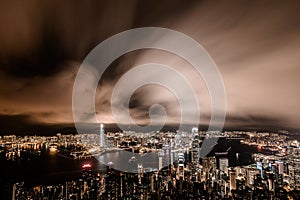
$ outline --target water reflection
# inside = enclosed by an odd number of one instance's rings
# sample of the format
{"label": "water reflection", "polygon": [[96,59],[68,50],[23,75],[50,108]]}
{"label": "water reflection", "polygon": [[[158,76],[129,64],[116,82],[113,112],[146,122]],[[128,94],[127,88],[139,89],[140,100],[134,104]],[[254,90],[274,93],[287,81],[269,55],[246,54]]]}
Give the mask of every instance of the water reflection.
{"label": "water reflection", "polygon": [[96,157],[102,164],[106,164],[110,162],[114,163],[114,164],[113,168],[118,170],[121,171],[132,172],[136,172],[138,164],[142,164],[144,169],[145,168],[154,169],[158,169],[158,157],[156,153],[150,153],[142,154],[142,155],[126,151],[125,151],[120,150],[116,151],[105,153],[100,156]]}

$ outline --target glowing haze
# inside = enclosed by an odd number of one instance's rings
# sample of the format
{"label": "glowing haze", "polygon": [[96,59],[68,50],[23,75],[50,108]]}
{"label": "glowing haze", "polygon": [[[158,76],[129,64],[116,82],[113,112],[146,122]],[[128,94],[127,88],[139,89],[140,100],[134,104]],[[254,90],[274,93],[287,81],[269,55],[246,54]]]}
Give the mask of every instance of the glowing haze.
{"label": "glowing haze", "polygon": [[[167,1],[163,2],[143,1],[120,1],[104,2],[100,1],[79,3],[75,2],[26,2],[0,2],[0,111],[0,129],[14,131],[14,127],[21,129],[29,125],[39,124],[45,126],[59,125],[63,126],[72,124],[72,89],[77,70],[85,56],[99,43],[111,36],[125,30],[138,27],[153,26],[170,28],[184,33],[193,38],[204,47],[218,66],[224,81],[227,98],[227,115],[225,127],[235,129],[300,129],[300,93],[298,87],[300,83],[300,17],[298,13],[300,6],[299,1],[229,1],[188,1]],[[115,124],[111,113],[110,102],[113,87],[120,77],[132,67],[151,62],[159,63],[173,67],[187,77],[197,93],[201,115],[201,125],[207,126],[210,118],[210,97],[202,78],[195,73],[190,65],[179,57],[166,52],[148,49],[129,53],[121,57],[112,64],[99,84],[96,100],[99,121],[110,124]],[[168,115],[167,124],[176,125],[180,119],[179,106],[174,95],[158,85],[149,85],[138,89],[132,97],[131,106],[131,115],[140,124],[148,123],[148,108],[156,102],[165,106]],[[163,79],[173,79],[165,74],[141,74],[141,76],[159,76]]]}

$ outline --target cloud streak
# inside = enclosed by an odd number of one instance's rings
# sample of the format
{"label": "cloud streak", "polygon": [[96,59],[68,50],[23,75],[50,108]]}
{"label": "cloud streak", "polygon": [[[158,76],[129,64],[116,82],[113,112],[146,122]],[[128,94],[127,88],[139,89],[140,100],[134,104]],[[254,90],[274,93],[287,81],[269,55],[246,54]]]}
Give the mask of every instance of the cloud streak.
{"label": "cloud streak", "polygon": [[[190,36],[203,45],[218,66],[224,81],[227,97],[227,115],[226,126],[232,128],[286,128],[299,129],[300,111],[300,93],[298,88],[300,71],[299,61],[300,53],[300,19],[298,12],[300,5],[296,0],[283,3],[277,0],[270,3],[262,1],[234,1],[229,3],[225,1],[213,2],[209,1],[186,3],[178,1],[160,4],[147,2],[146,6],[136,1],[105,3],[101,1],[95,4],[87,3],[64,6],[57,3],[1,3],[0,10],[1,24],[9,24],[0,26],[0,103],[0,116],[27,116],[24,123],[69,124],[73,122],[71,106],[72,90],[75,75],[81,62],[91,49],[106,38],[121,31],[132,28],[146,26],[160,26],[180,31]],[[190,82],[197,95],[201,112],[201,125],[206,126],[209,122],[211,112],[210,97],[203,79],[199,77],[188,63],[176,55],[156,50],[143,50],[129,53],[116,60],[105,73],[97,88],[96,104],[99,120],[108,123],[114,123],[110,107],[113,87],[121,76],[133,67],[150,62],[164,64],[174,68],[182,73]],[[139,124],[149,123],[148,110],[152,104],[159,103],[165,106],[168,116],[167,122],[172,125],[178,123],[180,118],[180,110],[176,98],[164,88],[155,86],[147,86],[138,89],[133,95],[131,103],[131,114]],[[161,76],[161,79],[173,79],[165,74],[148,74],[140,76]]]}

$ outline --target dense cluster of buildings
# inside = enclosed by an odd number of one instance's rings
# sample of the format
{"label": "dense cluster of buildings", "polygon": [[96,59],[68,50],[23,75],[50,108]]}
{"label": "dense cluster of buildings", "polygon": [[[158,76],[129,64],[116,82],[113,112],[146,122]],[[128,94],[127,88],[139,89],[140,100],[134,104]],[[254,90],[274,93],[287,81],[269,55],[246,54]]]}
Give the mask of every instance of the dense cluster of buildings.
{"label": "dense cluster of buildings", "polygon": [[79,179],[57,185],[43,186],[37,186],[31,189],[25,188],[23,184],[15,184],[13,193],[16,199],[298,199],[299,195],[296,190],[288,190],[283,180],[283,175],[277,173],[278,168],[272,170],[267,168],[260,170],[254,165],[233,168],[229,167],[228,172],[220,170],[223,167],[227,168],[220,163],[218,167],[215,156],[202,159],[201,170],[203,172],[193,174],[193,170],[188,170],[186,163],[181,173],[180,169],[180,160],[172,166],[157,171],[145,172],[141,166],[137,165],[138,173],[126,173],[115,170],[109,165],[106,173],[100,174],[84,168],[82,175]]}
{"label": "dense cluster of buildings", "polygon": [[[288,133],[223,132],[199,132],[196,128],[190,133],[149,133],[145,134],[130,132],[104,134],[104,127],[100,127],[100,134],[84,134],[80,136],[65,135],[58,135],[54,137],[36,137],[34,141],[49,145],[57,144],[58,148],[78,145],[83,148],[74,148],[70,153],[86,151],[91,155],[105,153],[106,149],[116,148],[139,153],[156,152],[159,158],[157,168],[144,168],[143,164],[133,157],[128,163],[130,170],[125,172],[116,170],[113,162],[107,163],[107,172],[92,171],[89,165],[83,165],[82,177],[75,180],[55,185],[46,186],[42,185],[27,189],[22,182],[14,184],[12,193],[14,199],[300,199],[300,149],[298,141],[290,139]],[[221,141],[236,140],[245,145],[252,145],[257,147],[257,151],[252,153],[251,165],[240,165],[233,163],[229,154],[231,147],[223,146],[222,142],[217,143],[225,150],[211,153],[202,158],[201,153],[202,141],[216,136]],[[23,140],[12,138],[10,142]],[[8,141],[8,137],[1,139],[2,145],[4,140]],[[240,156],[238,151],[236,157]]]}

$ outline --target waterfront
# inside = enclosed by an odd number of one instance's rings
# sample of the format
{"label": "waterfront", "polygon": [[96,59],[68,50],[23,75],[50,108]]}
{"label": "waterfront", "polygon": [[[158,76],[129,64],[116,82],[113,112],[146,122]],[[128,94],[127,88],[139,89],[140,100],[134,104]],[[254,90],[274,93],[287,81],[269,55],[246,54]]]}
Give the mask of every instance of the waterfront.
{"label": "waterfront", "polygon": [[[14,182],[25,182],[25,186],[30,187],[42,184],[55,184],[76,179],[82,174],[82,165],[86,163],[90,163],[93,171],[105,172],[106,166],[103,164],[96,158],[82,159],[71,159],[61,156],[59,152],[42,149],[40,156],[33,157],[29,159],[9,160],[2,158],[0,167],[1,173],[0,177],[1,193],[7,195]],[[229,163],[231,166],[244,165],[251,163],[251,154],[256,152],[256,147],[243,144],[240,144],[238,140],[226,140],[226,146],[222,146],[222,140],[220,140],[220,145],[217,145],[214,149],[215,153],[221,149],[227,148],[227,145],[231,145],[231,149],[228,154],[229,159]],[[116,168],[122,168],[129,170],[129,166],[120,166],[128,163],[131,153],[122,151],[121,152],[115,151],[113,152],[106,153],[99,159],[102,160],[105,158],[103,163],[107,163],[107,161],[113,162]],[[142,162],[145,169],[146,168],[158,168],[157,162],[155,162],[156,154],[148,154],[137,158],[137,162]],[[239,158],[237,161],[236,153],[239,153]]]}
{"label": "waterfront", "polygon": [[88,162],[92,164],[93,170],[97,170],[101,171],[105,170],[105,166],[100,164],[97,159],[93,158],[82,160],[69,159],[59,156],[57,152],[51,152],[45,149],[41,151],[41,155],[37,157],[33,157],[25,160],[6,160],[2,158],[0,167],[1,173],[0,177],[1,191],[2,194],[7,194],[9,189],[13,183],[18,182],[24,182],[28,187],[37,185],[42,184],[53,184],[62,182],[67,180],[71,180],[76,178],[80,175],[82,171],[81,167],[83,163]]}

